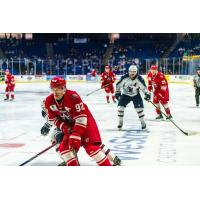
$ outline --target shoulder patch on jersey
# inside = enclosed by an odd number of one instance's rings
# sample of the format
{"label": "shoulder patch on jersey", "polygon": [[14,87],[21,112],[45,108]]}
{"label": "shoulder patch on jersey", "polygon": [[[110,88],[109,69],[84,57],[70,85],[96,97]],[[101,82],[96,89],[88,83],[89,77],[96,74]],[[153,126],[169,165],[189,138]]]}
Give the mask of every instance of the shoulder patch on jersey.
{"label": "shoulder patch on jersey", "polygon": [[74,100],[79,98],[80,97],[76,94],[72,94],[71,96],[71,100],[72,98]]}
{"label": "shoulder patch on jersey", "polygon": [[58,111],[58,109],[56,105],[51,105],[50,108],[52,111]]}

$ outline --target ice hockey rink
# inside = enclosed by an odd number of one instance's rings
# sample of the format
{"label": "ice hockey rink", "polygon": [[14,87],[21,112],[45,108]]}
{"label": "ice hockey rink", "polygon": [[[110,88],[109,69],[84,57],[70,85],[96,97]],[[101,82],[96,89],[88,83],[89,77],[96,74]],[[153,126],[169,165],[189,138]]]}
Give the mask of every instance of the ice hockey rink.
{"label": "ice hockey rink", "polygon": [[[139,120],[131,102],[125,110],[124,126],[121,131],[117,130],[118,119],[117,116],[117,104],[112,103],[108,104],[105,101],[105,95],[102,90],[88,96],[86,94],[100,87],[100,83],[67,83],[67,88],[71,90],[75,90],[79,93],[83,100],[88,106],[95,117],[101,133],[103,143],[113,151],[123,161],[123,165],[127,166],[172,165],[200,165],[200,134],[186,136],[177,129],[171,122],[163,121],[159,122],[154,120],[155,116],[154,108],[149,102],[144,102],[145,106],[144,110],[147,124],[147,131],[141,131]],[[0,84],[0,109],[1,113],[0,118],[0,166],[17,166],[47,147],[51,144],[48,136],[43,138],[40,134],[40,129],[45,122],[41,115],[41,102],[50,92],[49,83],[21,83],[16,85],[16,99],[12,102],[3,102],[5,84]],[[200,121],[200,108],[195,108],[194,90],[191,84],[170,84],[170,106],[174,121],[184,130],[200,131],[199,127]],[[54,148],[30,162],[27,166],[56,166],[62,161],[56,153]],[[85,166],[97,165],[85,152],[82,147],[78,153],[80,165]]]}

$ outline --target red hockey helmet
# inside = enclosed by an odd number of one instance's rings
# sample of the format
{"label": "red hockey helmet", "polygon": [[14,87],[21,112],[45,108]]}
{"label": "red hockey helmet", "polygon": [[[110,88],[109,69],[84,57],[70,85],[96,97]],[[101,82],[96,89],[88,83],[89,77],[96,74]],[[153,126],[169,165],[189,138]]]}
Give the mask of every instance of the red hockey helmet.
{"label": "red hockey helmet", "polygon": [[57,87],[61,87],[66,88],[66,80],[60,77],[55,77],[51,80],[50,84],[50,88],[52,89]]}
{"label": "red hockey helmet", "polygon": [[151,70],[158,70],[158,66],[156,65],[152,65],[151,68]]}

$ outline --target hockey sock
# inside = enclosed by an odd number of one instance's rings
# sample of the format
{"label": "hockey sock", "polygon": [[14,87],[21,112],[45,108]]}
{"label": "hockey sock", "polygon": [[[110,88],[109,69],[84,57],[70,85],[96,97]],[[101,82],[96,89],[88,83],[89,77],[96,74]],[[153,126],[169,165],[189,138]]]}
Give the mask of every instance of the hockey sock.
{"label": "hockey sock", "polygon": [[118,111],[119,122],[123,122],[124,113],[125,107],[121,106],[119,106]]}
{"label": "hockey sock", "polygon": [[72,159],[67,162],[66,161],[66,166],[79,166],[77,159],[75,158],[76,159]]}
{"label": "hockey sock", "polygon": [[141,122],[144,122],[144,117],[143,108],[136,108],[136,111]]}
{"label": "hockey sock", "polygon": [[11,98],[14,99],[14,94],[15,93],[11,92]]}
{"label": "hockey sock", "polygon": [[63,159],[66,163],[66,166],[78,166],[79,165],[77,160],[73,152],[69,150],[64,150],[66,151],[61,152],[61,155]]}
{"label": "hockey sock", "polygon": [[6,92],[6,98],[9,99],[9,94],[10,93]]}
{"label": "hockey sock", "polygon": [[155,104],[157,108],[156,107],[156,112],[159,116],[161,114],[160,107],[160,105],[159,104]]}
{"label": "hockey sock", "polygon": [[101,146],[102,151],[106,154],[104,155],[107,155],[108,159],[112,162],[113,162],[116,156],[112,153],[110,149],[108,148],[103,144]]}
{"label": "hockey sock", "polygon": [[113,93],[112,96],[112,100],[115,101],[115,97]]}
{"label": "hockey sock", "polygon": [[89,156],[93,158],[99,166],[112,166],[112,165],[109,160],[108,158],[102,150],[100,146],[92,145],[90,145],[85,148],[85,149]]}
{"label": "hockey sock", "polygon": [[107,101],[109,101],[109,94],[107,94],[106,97]]}
{"label": "hockey sock", "polygon": [[168,104],[164,104],[163,106],[168,117],[169,116],[171,115],[170,110]]}

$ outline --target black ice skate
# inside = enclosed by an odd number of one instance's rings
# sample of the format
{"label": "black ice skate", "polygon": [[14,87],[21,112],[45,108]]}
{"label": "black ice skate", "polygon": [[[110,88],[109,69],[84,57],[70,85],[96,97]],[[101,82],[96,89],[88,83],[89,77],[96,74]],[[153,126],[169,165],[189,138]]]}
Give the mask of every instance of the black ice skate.
{"label": "black ice skate", "polygon": [[66,166],[66,162],[63,161],[62,163],[58,164],[58,166]]}
{"label": "black ice skate", "polygon": [[117,127],[118,127],[119,131],[122,127],[123,125],[123,123],[124,122],[120,121]]}
{"label": "black ice skate", "polygon": [[14,101],[14,98],[11,98],[10,101]]}
{"label": "black ice skate", "polygon": [[5,98],[4,101],[8,101],[9,99],[10,98]]}
{"label": "black ice skate", "polygon": [[116,156],[113,161],[113,166],[121,166],[121,160]]}
{"label": "black ice skate", "polygon": [[159,120],[163,120],[164,119],[161,113],[160,115],[159,115],[154,119]]}
{"label": "black ice skate", "polygon": [[142,127],[141,126],[142,130],[146,129],[146,123],[144,122],[141,123]]}
{"label": "black ice skate", "polygon": [[172,120],[172,115],[171,114],[165,119],[168,120]]}
{"label": "black ice skate", "polygon": [[107,99],[107,103],[110,103],[110,101],[111,100]]}
{"label": "black ice skate", "polygon": [[196,104],[196,107],[199,107],[199,104]]}
{"label": "black ice skate", "polygon": [[114,99],[113,102],[114,103],[118,102]]}

